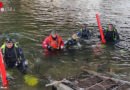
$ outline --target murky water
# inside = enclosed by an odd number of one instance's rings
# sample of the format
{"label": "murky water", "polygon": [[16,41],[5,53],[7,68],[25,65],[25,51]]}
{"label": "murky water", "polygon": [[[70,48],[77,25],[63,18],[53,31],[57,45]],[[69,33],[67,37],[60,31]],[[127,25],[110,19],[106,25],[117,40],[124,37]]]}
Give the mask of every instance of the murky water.
{"label": "murky water", "polygon": [[[13,81],[11,81],[11,85],[9,86],[9,90],[29,90],[27,89],[36,90],[49,90],[49,88],[44,88],[45,82],[44,76],[50,75],[53,79],[59,80],[68,76],[74,75],[80,71],[84,67],[90,70],[93,70],[97,72],[117,78],[130,81],[130,53],[129,54],[130,48],[130,13],[129,15],[130,9],[130,0],[3,0],[4,6],[7,10],[6,12],[0,14],[0,36],[1,44],[6,36],[10,36],[14,38],[19,41],[24,50],[25,55],[29,63],[28,68],[28,73],[37,78],[38,80],[38,84],[34,86],[29,86],[24,80],[24,76],[16,70],[12,71],[13,75],[16,79]],[[93,37],[89,43],[84,43],[82,49],[82,50],[75,49],[70,51],[66,51],[60,54],[47,56],[44,55],[44,50],[42,47],[42,42],[45,37],[49,35],[52,29],[56,29],[61,37],[62,35],[64,41],[80,28],[78,27],[84,23],[88,24],[88,28],[93,31]],[[99,32],[95,15],[97,12],[100,16],[100,19],[103,27],[110,23],[114,24],[118,30],[120,34],[121,41],[116,48],[109,46],[100,45],[97,36]]]}

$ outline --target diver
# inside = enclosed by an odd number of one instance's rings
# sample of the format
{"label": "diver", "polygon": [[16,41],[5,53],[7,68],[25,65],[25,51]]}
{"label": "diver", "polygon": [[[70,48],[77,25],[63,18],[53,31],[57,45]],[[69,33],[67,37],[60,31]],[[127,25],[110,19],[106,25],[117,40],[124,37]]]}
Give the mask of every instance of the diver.
{"label": "diver", "polygon": [[44,49],[45,47],[45,53],[53,52],[58,51],[60,51],[64,49],[64,43],[61,37],[58,35],[56,30],[52,30],[51,34],[49,34],[51,35],[46,38],[45,39],[42,44],[43,46]]}
{"label": "diver", "polygon": [[68,38],[68,40],[64,42],[66,48],[68,49],[72,47],[73,46],[78,46],[79,50],[81,47],[81,46],[79,42],[77,34],[73,34],[71,38]]}
{"label": "diver", "polygon": [[27,64],[25,60],[24,54],[22,50],[22,49],[18,43],[19,42],[13,42],[13,40],[12,39],[8,37],[8,39],[7,37],[5,41],[1,47],[3,58],[3,59],[5,63],[6,68],[11,68],[16,67],[20,72],[24,74],[26,70],[27,66]]}
{"label": "diver", "polygon": [[91,32],[90,32],[85,24],[84,23],[77,34],[78,36],[79,37],[83,39],[90,39],[91,37]]}
{"label": "diver", "polygon": [[[112,25],[114,24],[109,24],[107,28],[104,30],[103,29],[104,37],[107,43],[112,43],[117,44],[119,41],[119,35],[116,28]],[[102,37],[100,36],[99,36],[100,38]]]}

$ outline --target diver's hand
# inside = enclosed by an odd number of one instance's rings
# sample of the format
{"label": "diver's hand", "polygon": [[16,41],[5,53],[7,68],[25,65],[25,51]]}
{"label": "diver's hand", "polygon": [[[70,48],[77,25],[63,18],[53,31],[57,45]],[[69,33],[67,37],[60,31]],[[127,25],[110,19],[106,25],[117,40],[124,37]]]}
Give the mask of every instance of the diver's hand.
{"label": "diver's hand", "polygon": [[54,48],[48,45],[47,48],[47,50],[52,51],[54,51]]}
{"label": "diver's hand", "polygon": [[61,46],[60,49],[63,50],[64,48],[64,46]]}
{"label": "diver's hand", "polygon": [[19,60],[17,60],[15,65],[16,67],[21,64],[21,61]]}
{"label": "diver's hand", "polygon": [[82,45],[78,42],[77,41],[77,45],[80,50],[82,47]]}

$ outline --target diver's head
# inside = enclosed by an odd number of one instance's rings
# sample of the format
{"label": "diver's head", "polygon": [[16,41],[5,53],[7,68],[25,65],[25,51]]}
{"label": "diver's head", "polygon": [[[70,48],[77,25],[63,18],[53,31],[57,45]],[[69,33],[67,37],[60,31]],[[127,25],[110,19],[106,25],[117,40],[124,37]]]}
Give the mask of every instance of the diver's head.
{"label": "diver's head", "polygon": [[114,26],[112,25],[114,24],[109,24],[108,27],[109,31],[113,31]]}
{"label": "diver's head", "polygon": [[51,34],[52,36],[52,38],[56,38],[57,36],[57,31],[56,30],[52,30]]}
{"label": "diver's head", "polygon": [[7,48],[12,48],[13,46],[13,40],[10,38],[6,38],[5,43]]}
{"label": "diver's head", "polygon": [[73,34],[72,37],[75,41],[77,38],[77,34]]}

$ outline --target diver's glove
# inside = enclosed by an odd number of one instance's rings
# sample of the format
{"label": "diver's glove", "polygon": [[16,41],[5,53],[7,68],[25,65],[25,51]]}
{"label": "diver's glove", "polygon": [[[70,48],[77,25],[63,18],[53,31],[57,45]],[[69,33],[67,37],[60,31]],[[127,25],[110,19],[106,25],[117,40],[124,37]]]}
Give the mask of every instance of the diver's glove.
{"label": "diver's glove", "polygon": [[48,45],[47,48],[47,50],[52,51],[54,51],[54,48]]}

